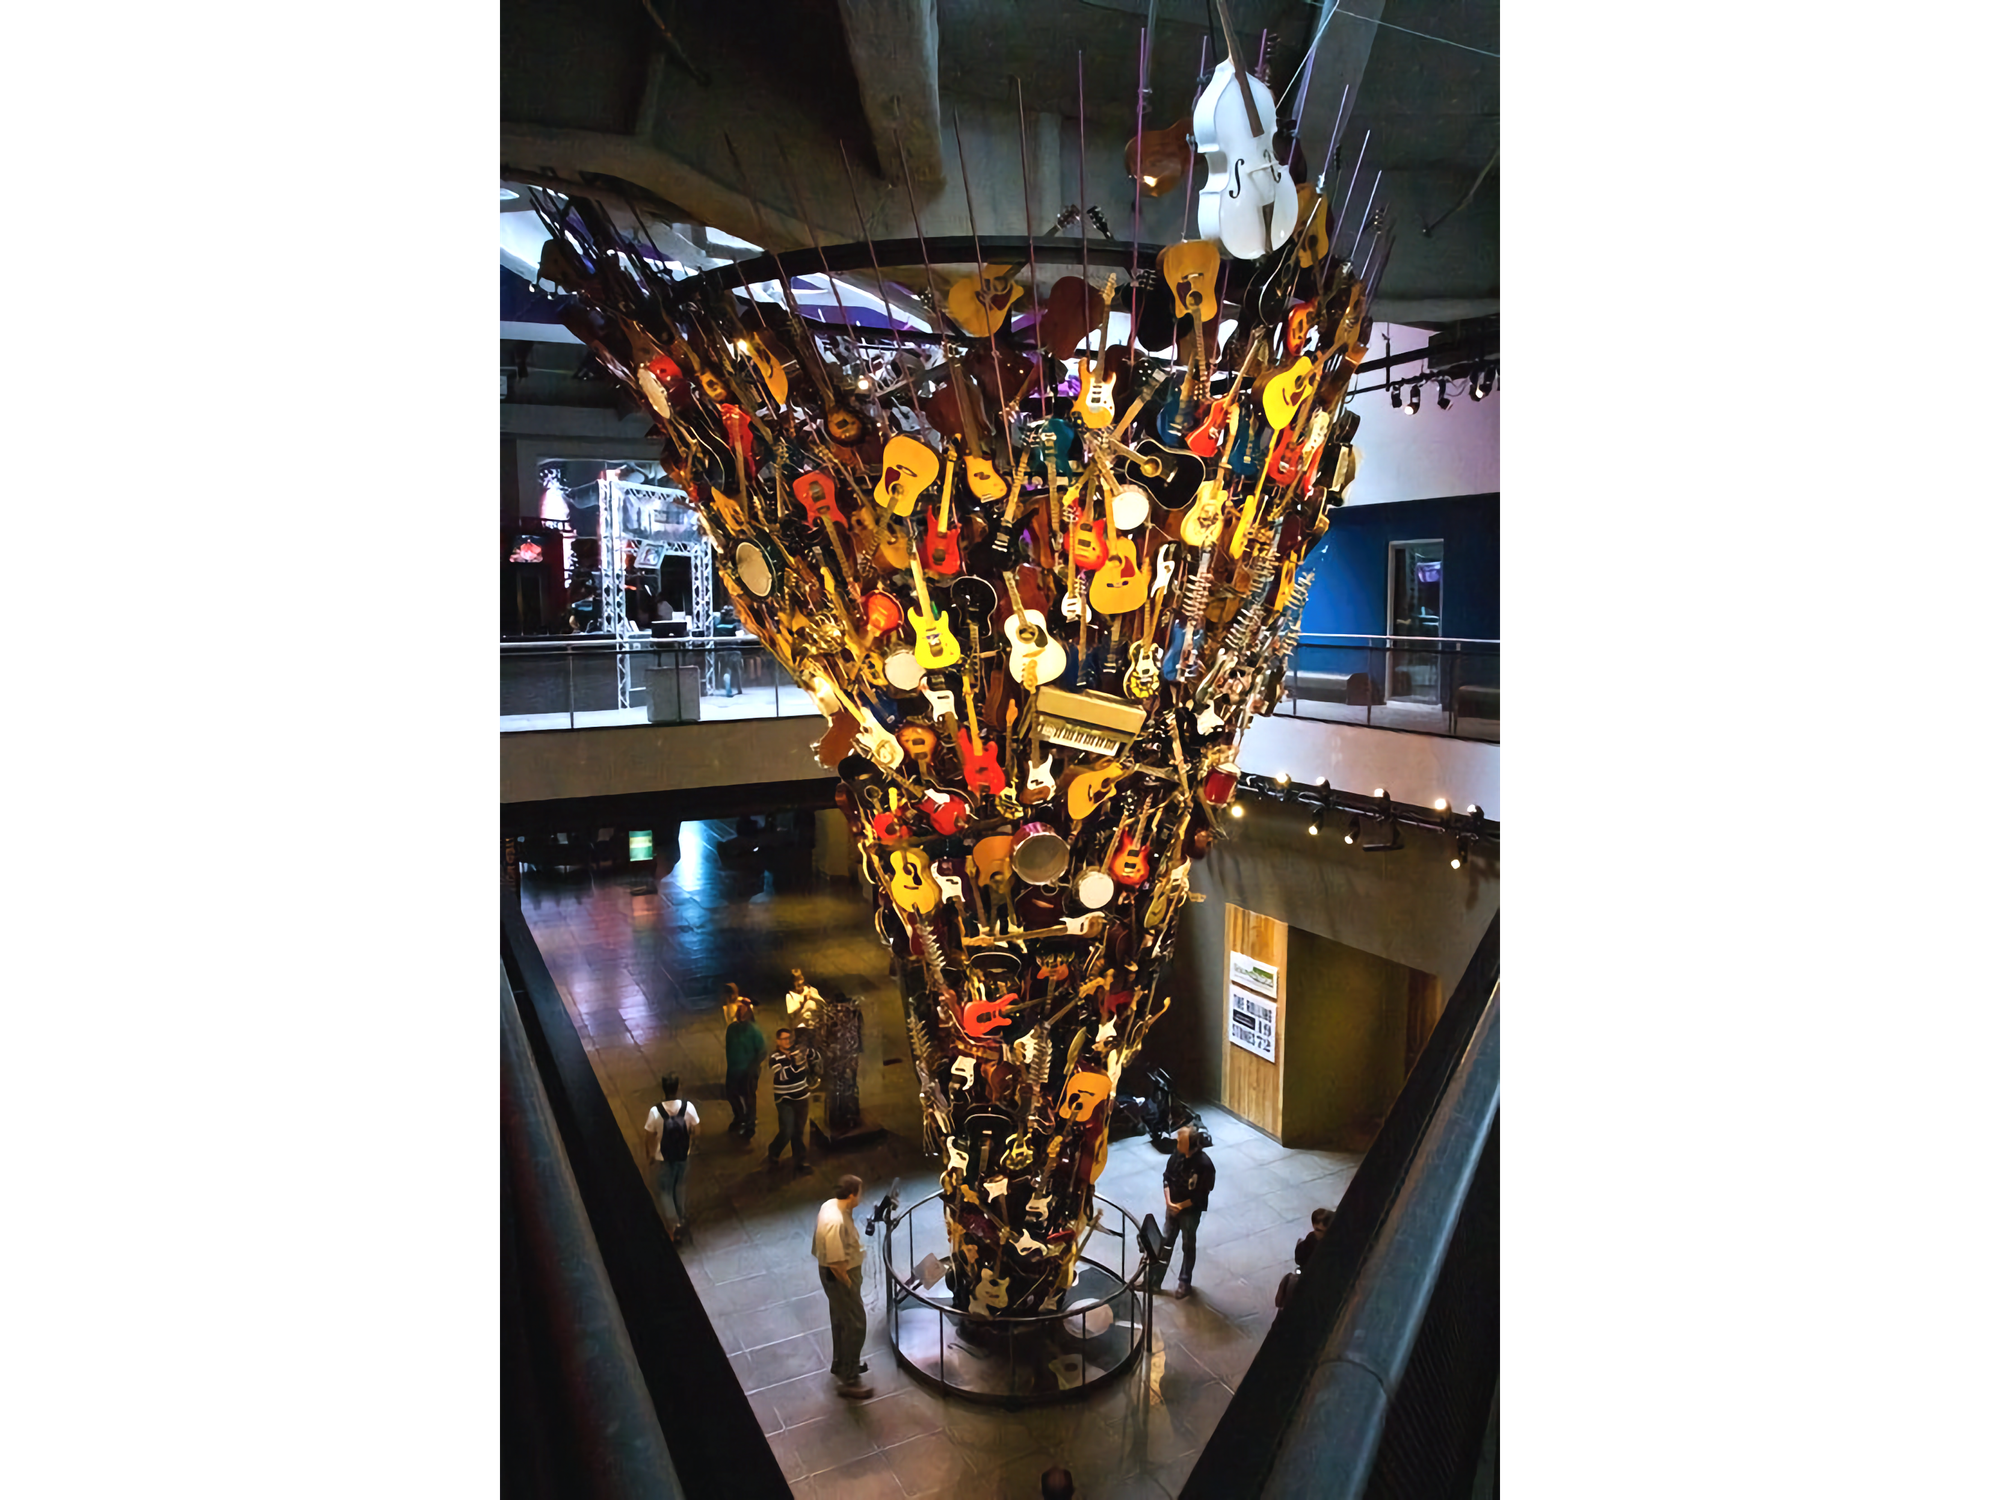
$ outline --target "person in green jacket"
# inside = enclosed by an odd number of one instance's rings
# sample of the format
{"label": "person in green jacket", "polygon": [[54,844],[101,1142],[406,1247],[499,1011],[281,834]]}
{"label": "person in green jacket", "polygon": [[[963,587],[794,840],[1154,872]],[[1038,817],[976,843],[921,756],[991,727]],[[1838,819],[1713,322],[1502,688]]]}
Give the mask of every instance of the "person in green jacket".
{"label": "person in green jacket", "polygon": [[735,1008],[734,1016],[725,1033],[725,1093],[733,1112],[732,1133],[748,1139],[755,1136],[758,1083],[761,1062],[766,1050],[765,1038],[753,1019],[750,1003],[742,1000]]}

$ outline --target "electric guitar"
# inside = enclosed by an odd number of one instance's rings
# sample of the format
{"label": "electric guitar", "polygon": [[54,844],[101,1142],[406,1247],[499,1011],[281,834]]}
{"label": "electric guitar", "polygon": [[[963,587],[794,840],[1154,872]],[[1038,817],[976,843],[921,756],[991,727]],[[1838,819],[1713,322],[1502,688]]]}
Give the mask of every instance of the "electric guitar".
{"label": "electric guitar", "polygon": [[924,568],[945,576],[956,575],[961,568],[958,532],[952,521],[951,502],[957,456],[955,451],[947,458],[940,502],[927,516],[923,552]]}
{"label": "electric guitar", "polygon": [[962,651],[941,609],[932,604],[921,564],[913,557],[911,563],[911,572],[916,586],[918,607],[909,611],[907,621],[914,635],[916,660],[927,671],[948,668],[961,660]]}
{"label": "electric guitar", "polygon": [[973,665],[978,655],[978,629],[976,620],[967,624],[974,650],[964,658],[963,669],[965,708],[965,723],[958,732],[962,769],[967,788],[976,795],[1003,793],[1008,781],[999,764],[997,746],[982,743]]}

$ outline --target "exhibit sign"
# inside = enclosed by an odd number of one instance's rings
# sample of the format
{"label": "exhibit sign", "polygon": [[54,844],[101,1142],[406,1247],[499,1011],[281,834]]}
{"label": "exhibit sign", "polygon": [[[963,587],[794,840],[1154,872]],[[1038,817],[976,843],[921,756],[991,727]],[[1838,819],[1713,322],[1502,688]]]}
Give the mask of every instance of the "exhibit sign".
{"label": "exhibit sign", "polygon": [[1276,1006],[1272,1001],[1232,985],[1230,998],[1229,1040],[1235,1045],[1275,1063]]}
{"label": "exhibit sign", "polygon": [[1239,951],[1232,950],[1229,957],[1229,979],[1231,984],[1243,987],[1274,999],[1278,996],[1278,969],[1276,964],[1255,958]]}

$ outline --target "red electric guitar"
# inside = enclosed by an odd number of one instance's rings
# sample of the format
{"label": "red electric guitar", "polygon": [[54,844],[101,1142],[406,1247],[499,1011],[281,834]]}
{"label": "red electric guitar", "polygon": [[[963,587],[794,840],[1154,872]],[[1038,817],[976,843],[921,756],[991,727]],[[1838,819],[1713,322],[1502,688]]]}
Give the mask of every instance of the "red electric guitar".
{"label": "red electric guitar", "polygon": [[846,525],[846,517],[837,504],[835,486],[831,477],[821,470],[811,470],[792,480],[792,492],[805,508],[808,521]]}
{"label": "red electric guitar", "polygon": [[941,498],[938,505],[928,513],[922,546],[923,566],[928,571],[946,576],[955,575],[961,571],[961,562],[958,529],[952,520],[951,501],[957,457],[955,450],[947,460]]}
{"label": "red electric guitar", "polygon": [[979,659],[978,622],[974,619],[967,622],[971,645],[963,660],[965,726],[959,729],[956,736],[960,751],[965,784],[975,795],[998,794],[1006,789],[1007,778],[1000,766],[997,745],[982,743],[979,726],[978,697],[974,677],[974,663]]}

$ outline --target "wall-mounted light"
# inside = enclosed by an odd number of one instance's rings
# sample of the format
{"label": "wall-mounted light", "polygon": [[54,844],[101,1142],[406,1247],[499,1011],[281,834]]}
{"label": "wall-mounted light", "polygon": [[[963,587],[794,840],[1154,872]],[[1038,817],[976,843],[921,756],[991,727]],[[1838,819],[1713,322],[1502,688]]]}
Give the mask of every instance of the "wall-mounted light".
{"label": "wall-mounted light", "polygon": [[1316,836],[1321,832],[1323,812],[1316,810],[1308,824],[1307,831],[1309,835]]}
{"label": "wall-mounted light", "polygon": [[1404,408],[1407,414],[1414,416],[1420,408],[1423,388],[1421,382],[1412,385],[1408,405]]}
{"label": "wall-mounted light", "polygon": [[1437,382],[1437,406],[1440,411],[1448,410],[1451,403],[1446,381],[1441,376]]}
{"label": "wall-mounted light", "polygon": [[1461,868],[1468,856],[1467,840],[1462,837],[1457,840],[1454,854],[1450,861],[1450,867],[1455,870]]}
{"label": "wall-mounted light", "polygon": [[1279,771],[1274,778],[1275,783],[1280,792],[1288,792],[1292,779],[1287,772]]}
{"label": "wall-mounted light", "polygon": [[1372,791],[1371,796],[1378,799],[1386,796],[1385,788],[1377,787]]}
{"label": "wall-mounted light", "polygon": [[1497,374],[1497,367],[1490,364],[1482,367],[1474,377],[1470,394],[1472,400],[1479,401],[1485,398],[1490,392]]}
{"label": "wall-mounted light", "polygon": [[1229,807],[1230,817],[1241,819],[1244,815],[1244,809],[1243,804],[1239,801],[1232,801]]}
{"label": "wall-mounted light", "polygon": [[1344,837],[1344,843],[1352,845],[1356,842],[1361,830],[1360,818],[1356,816],[1350,818],[1348,829]]}
{"label": "wall-mounted light", "polygon": [[1450,808],[1450,800],[1446,797],[1441,796],[1434,799],[1433,805],[1434,810],[1441,812],[1448,812]]}
{"label": "wall-mounted light", "polygon": [[1400,409],[1404,406],[1402,385],[1400,381],[1392,383],[1390,387],[1390,403],[1393,409]]}

